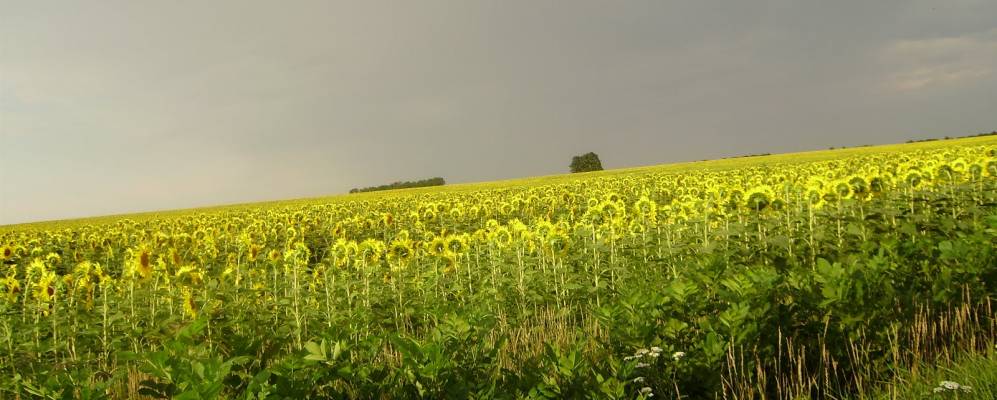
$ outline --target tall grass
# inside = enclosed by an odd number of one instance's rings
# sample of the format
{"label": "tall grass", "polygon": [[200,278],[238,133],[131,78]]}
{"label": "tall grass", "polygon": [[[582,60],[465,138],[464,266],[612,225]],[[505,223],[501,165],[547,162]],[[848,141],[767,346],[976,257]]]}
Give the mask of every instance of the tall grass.
{"label": "tall grass", "polygon": [[[764,358],[757,352],[740,347],[729,346],[723,373],[723,398],[733,400],[776,399],[907,399],[928,396],[962,396],[966,398],[996,399],[984,395],[993,393],[997,381],[997,369],[987,369],[997,364],[994,351],[997,344],[997,323],[991,298],[972,301],[967,293],[961,306],[939,310],[922,306],[915,314],[910,325],[894,325],[884,347],[878,338],[869,338],[862,329],[848,339],[847,360],[837,359],[826,350],[824,337],[820,337],[816,349],[799,345],[795,338],[778,333],[780,346],[774,358]],[[931,390],[942,381],[955,381],[974,386],[974,393],[935,393]]]}

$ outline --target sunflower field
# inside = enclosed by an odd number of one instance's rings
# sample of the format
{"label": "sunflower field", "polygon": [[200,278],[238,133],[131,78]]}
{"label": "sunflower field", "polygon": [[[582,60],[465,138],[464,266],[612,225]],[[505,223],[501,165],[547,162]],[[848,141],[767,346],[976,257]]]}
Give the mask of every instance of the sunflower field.
{"label": "sunflower field", "polygon": [[846,398],[897,380],[895,372],[911,363],[959,351],[992,351],[997,323],[991,303],[997,291],[997,142],[988,139],[847,153],[814,160],[764,157],[723,166],[695,165],[680,171],[646,168],[623,173],[604,172],[514,184],[446,187],[76,223],[15,226],[0,229],[0,398],[228,398],[251,399],[278,398]]}

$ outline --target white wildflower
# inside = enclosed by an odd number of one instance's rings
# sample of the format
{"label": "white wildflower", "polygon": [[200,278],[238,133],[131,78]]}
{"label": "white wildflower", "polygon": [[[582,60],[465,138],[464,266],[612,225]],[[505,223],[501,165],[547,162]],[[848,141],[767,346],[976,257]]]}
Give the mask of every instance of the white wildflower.
{"label": "white wildflower", "polygon": [[941,387],[948,390],[957,390],[961,387],[958,383],[951,381],[943,381],[938,385]]}
{"label": "white wildflower", "polygon": [[933,388],[933,393],[940,393],[946,391],[958,391],[960,390],[967,393],[972,391],[972,387],[967,385],[960,385],[959,383],[952,381],[941,381],[937,387]]}
{"label": "white wildflower", "polygon": [[676,361],[678,361],[684,357],[685,357],[686,353],[684,352],[678,351],[680,352],[675,352],[672,356],[672,358]]}

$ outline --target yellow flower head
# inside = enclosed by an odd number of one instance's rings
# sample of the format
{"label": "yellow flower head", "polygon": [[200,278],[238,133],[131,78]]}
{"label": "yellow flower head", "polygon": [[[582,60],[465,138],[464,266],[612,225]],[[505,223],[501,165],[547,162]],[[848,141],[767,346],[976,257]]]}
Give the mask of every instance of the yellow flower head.
{"label": "yellow flower head", "polygon": [[866,199],[870,194],[870,186],[868,180],[864,176],[858,175],[854,175],[847,178],[848,185],[852,188],[852,197],[862,200]]}
{"label": "yellow flower head", "polygon": [[642,196],[638,201],[634,203],[634,211],[637,216],[641,218],[651,220],[656,219],[657,213],[657,204],[646,196]]}
{"label": "yellow flower head", "polygon": [[442,256],[446,251],[446,242],[444,238],[439,236],[437,236],[427,243],[429,253],[435,256]]}
{"label": "yellow flower head", "polygon": [[771,206],[775,198],[774,192],[770,186],[766,185],[762,185],[754,188],[747,192],[744,197],[744,204],[747,209],[754,211],[761,211]]}
{"label": "yellow flower head", "polygon": [[413,257],[415,252],[412,246],[412,242],[408,240],[395,240],[390,244],[387,255],[390,261],[399,262],[404,262],[409,260]]}
{"label": "yellow flower head", "polygon": [[919,187],[923,181],[922,174],[918,171],[912,170],[906,173],[904,178],[904,182],[909,186],[913,188]]}
{"label": "yellow flower head", "polygon": [[446,241],[446,248],[448,252],[454,255],[459,255],[467,251],[468,247],[468,243],[465,235],[450,235]]}
{"label": "yellow flower head", "polygon": [[248,260],[251,262],[256,262],[263,250],[263,246],[256,244],[250,244],[248,251]]}
{"label": "yellow flower head", "polygon": [[498,248],[503,248],[507,247],[512,244],[513,239],[513,235],[507,227],[503,226],[500,226],[495,229],[489,233],[489,241],[496,245]]}
{"label": "yellow flower head", "polygon": [[11,274],[0,280],[4,287],[5,288],[6,298],[8,302],[13,303],[17,301],[17,298],[21,290],[20,287],[20,282]]}
{"label": "yellow flower head", "polygon": [[183,304],[183,310],[185,314],[191,318],[196,318],[198,313],[197,306],[193,298],[192,289],[184,287],[182,291],[184,299]]}
{"label": "yellow flower head", "polygon": [[366,239],[359,245],[358,254],[363,261],[369,265],[379,262],[385,250],[384,243],[376,239]]}
{"label": "yellow flower head", "polygon": [[275,262],[281,259],[282,258],[282,254],[279,250],[275,249],[274,249],[269,252],[268,257],[268,258],[271,262]]}
{"label": "yellow flower head", "polygon": [[553,254],[561,256],[566,256],[570,248],[571,242],[570,237],[562,232],[559,231],[555,232],[547,239],[546,243]]}
{"label": "yellow flower head", "polygon": [[[51,271],[46,271],[40,275],[40,276],[34,287],[33,296],[39,303],[47,304],[51,302],[56,293],[56,273]],[[46,310],[46,315],[48,314]]]}

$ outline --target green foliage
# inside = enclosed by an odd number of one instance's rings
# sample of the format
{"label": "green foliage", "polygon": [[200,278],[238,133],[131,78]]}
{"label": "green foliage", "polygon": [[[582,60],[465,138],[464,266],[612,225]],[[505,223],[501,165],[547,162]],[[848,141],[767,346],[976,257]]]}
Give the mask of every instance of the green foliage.
{"label": "green foliage", "polygon": [[[936,355],[991,343],[995,317],[987,306],[997,293],[997,182],[987,168],[994,155],[992,147],[974,146],[738,168],[648,172],[492,189],[355,197],[333,202],[273,206],[88,225],[10,230],[0,235],[0,398],[459,398],[747,398],[727,395],[739,381],[754,398],[786,398],[787,371],[802,371],[791,382],[818,382],[795,398],[847,397],[868,391],[870,384],[895,381],[910,360],[931,362]],[[929,312],[952,309],[958,317],[941,318]],[[920,339],[916,332],[940,332]],[[963,384],[973,377],[951,378]]]}
{"label": "green foliage", "polygon": [[174,399],[213,399],[218,397],[226,387],[226,381],[233,369],[250,361],[250,357],[244,356],[225,358],[203,343],[205,330],[208,323],[207,318],[199,318],[178,331],[174,339],[164,343],[161,350],[143,353],[122,352],[118,357],[122,360],[136,360],[139,371],[150,377],[141,381],[138,393],[151,398]]}
{"label": "green foliage", "polygon": [[600,171],[604,169],[599,158],[593,151],[585,154],[573,157],[570,167],[570,172],[574,173],[585,172]]}
{"label": "green foliage", "polygon": [[941,399],[988,400],[997,398],[997,350],[992,348],[981,354],[959,354],[955,359],[937,363],[920,363],[912,368],[905,368],[897,374],[896,380],[883,389],[863,394],[863,398],[878,399]]}
{"label": "green foliage", "polygon": [[440,177],[436,177],[415,181],[400,181],[389,184],[369,187],[361,188],[355,188],[350,190],[349,193],[357,193],[389,190],[424,187],[439,186],[445,185],[445,180]]}

